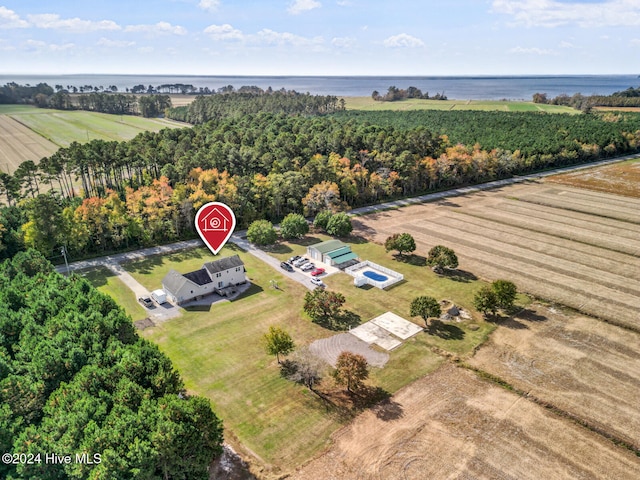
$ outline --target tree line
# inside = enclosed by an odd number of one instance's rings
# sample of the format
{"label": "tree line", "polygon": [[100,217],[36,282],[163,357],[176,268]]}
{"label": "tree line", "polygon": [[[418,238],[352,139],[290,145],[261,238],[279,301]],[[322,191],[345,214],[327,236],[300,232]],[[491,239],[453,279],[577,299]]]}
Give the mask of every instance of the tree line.
{"label": "tree line", "polygon": [[371,95],[372,99],[376,101],[385,101],[390,102],[408,99],[422,99],[443,100],[447,100],[447,96],[442,92],[430,97],[428,92],[423,93],[418,87],[411,86],[406,89],[400,89],[395,86],[390,86],[386,94],[382,95],[376,90],[373,91]]}
{"label": "tree line", "polygon": [[[36,478],[43,480],[70,478],[163,478],[167,479],[208,478],[208,468],[214,456],[222,452],[222,424],[212,410],[208,400],[186,394],[182,380],[167,357],[152,343],[138,336],[128,315],[108,296],[97,291],[84,279],[76,275],[67,278],[55,273],[51,265],[37,252],[30,250],[0,264],[0,451],[25,454],[33,462],[4,460],[0,465],[0,478]],[[67,464],[46,462],[46,453],[72,456],[73,461]],[[76,454],[85,456],[90,462],[77,462]]]}
{"label": "tree line", "polygon": [[533,96],[533,103],[560,105],[569,106],[584,111],[589,111],[594,107],[640,107],[640,87],[636,88],[630,87],[628,89],[616,92],[610,95],[591,95],[587,96],[577,93],[571,96],[565,94],[561,94],[553,98],[548,98],[546,93],[535,93]]}
{"label": "tree line", "polygon": [[0,210],[0,255],[32,246],[47,255],[57,254],[62,244],[76,257],[194,237],[193,215],[207,201],[223,201],[235,211],[239,228],[246,228],[255,220],[266,219],[275,223],[290,213],[312,216],[324,210],[336,212],[368,204],[565,165],[636,151],[640,145],[640,114],[619,114],[614,121],[605,115],[556,115],[529,113],[479,112],[341,112],[332,115],[311,117],[263,113],[219,120],[185,129],[166,129],[157,133],[145,132],[127,142],[92,141],[83,145],[74,143],[39,162],[25,161],[13,175],[0,172],[0,194],[10,206]]}

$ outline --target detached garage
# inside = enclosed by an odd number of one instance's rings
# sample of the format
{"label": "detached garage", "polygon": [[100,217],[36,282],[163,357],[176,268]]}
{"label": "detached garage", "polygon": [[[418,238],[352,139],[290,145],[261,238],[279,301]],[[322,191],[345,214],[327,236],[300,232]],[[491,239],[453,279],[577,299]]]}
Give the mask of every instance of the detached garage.
{"label": "detached garage", "polygon": [[342,269],[357,262],[358,257],[357,254],[353,253],[350,246],[338,240],[330,240],[313,245],[307,247],[307,255],[314,260]]}

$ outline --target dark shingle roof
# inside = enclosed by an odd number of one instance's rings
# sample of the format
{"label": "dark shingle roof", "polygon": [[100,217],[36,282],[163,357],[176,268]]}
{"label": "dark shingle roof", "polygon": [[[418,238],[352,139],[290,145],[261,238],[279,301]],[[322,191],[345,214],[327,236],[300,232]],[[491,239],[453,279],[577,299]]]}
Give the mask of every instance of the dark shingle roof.
{"label": "dark shingle roof", "polygon": [[202,268],[202,269],[184,274],[184,277],[201,286],[212,282],[211,278],[208,273],[206,269]]}
{"label": "dark shingle roof", "polygon": [[203,267],[212,275],[216,273],[237,267],[244,266],[242,261],[237,254],[232,256],[226,257],[210,262],[205,263]]}

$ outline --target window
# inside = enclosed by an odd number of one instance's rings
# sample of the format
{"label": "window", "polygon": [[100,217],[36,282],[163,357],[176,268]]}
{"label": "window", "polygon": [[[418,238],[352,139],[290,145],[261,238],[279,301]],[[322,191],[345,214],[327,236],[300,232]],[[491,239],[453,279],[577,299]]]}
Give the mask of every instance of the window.
{"label": "window", "polygon": [[240,272],[241,271],[241,267],[237,267],[236,270],[236,272]]}
{"label": "window", "polygon": [[218,283],[218,288],[222,288],[224,284],[225,283],[221,281],[219,282]]}
{"label": "window", "polygon": [[222,272],[221,274],[220,272],[216,274],[216,277],[219,278],[222,276]]}

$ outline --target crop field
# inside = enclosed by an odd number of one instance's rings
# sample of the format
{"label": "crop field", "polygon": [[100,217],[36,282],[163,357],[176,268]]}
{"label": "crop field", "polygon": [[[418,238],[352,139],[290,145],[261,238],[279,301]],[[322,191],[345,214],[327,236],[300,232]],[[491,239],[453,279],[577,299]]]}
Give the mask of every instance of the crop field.
{"label": "crop field", "polygon": [[570,107],[554,105],[538,104],[532,102],[518,101],[466,100],[436,100],[408,99],[400,101],[390,102],[375,101],[370,97],[344,97],[347,110],[362,110],[366,111],[385,110],[410,111],[411,110],[473,110],[494,111],[521,112],[525,111],[555,113],[564,113],[579,114],[579,111]]}
{"label": "crop field", "polygon": [[42,158],[53,154],[61,147],[67,147],[73,142],[85,143],[95,139],[122,141],[130,139],[144,131],[158,131],[164,128],[183,128],[185,124],[163,119],[148,119],[140,117],[113,115],[82,111],[62,111],[15,105],[0,105],[0,171],[13,172],[19,164],[27,160],[37,162]]}
{"label": "crop field", "polygon": [[30,160],[37,162],[44,157],[51,155],[57,151],[58,146],[45,138],[37,134],[21,123],[6,115],[0,115],[0,171],[7,173],[13,173],[20,164],[25,161]]}
{"label": "crop field", "polygon": [[520,390],[584,421],[593,428],[621,441],[640,452],[640,411],[637,407],[637,402],[640,397],[640,334],[601,322],[595,319],[550,308],[539,307],[536,312],[519,316],[495,331],[490,338],[469,362],[473,366],[500,378]]}
{"label": "crop field", "polygon": [[517,479],[550,479],[602,478],[631,479],[640,476],[640,459],[630,451],[618,446],[601,436],[518,395],[480,379],[472,372],[446,363],[436,372],[419,380],[400,391],[389,404],[374,411],[368,411],[334,435],[334,445],[323,455],[305,466],[290,478],[294,480],[337,479],[414,480],[429,478]]}
{"label": "crop field", "polygon": [[584,170],[548,177],[545,181],[598,191],[640,198],[640,159],[635,159],[611,165]]}
{"label": "crop field", "polygon": [[640,331],[640,200],[632,198],[550,184],[525,184],[389,211],[358,217],[354,222],[357,232],[379,243],[394,233],[407,232],[413,235],[418,246],[417,253],[425,255],[432,246],[443,244],[454,249],[460,260],[460,267],[480,277],[493,280],[503,278],[513,281],[522,291],[569,306],[582,312]]}

